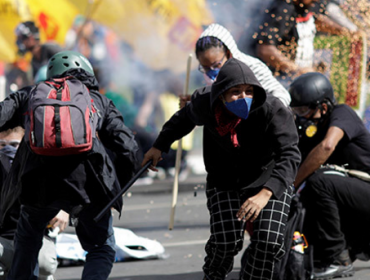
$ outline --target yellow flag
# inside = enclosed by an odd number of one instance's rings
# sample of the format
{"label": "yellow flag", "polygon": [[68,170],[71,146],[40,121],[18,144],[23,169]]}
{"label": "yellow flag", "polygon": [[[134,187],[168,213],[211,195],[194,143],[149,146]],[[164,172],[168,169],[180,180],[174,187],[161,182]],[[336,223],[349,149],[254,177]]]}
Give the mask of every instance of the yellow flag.
{"label": "yellow flag", "polygon": [[56,42],[63,46],[64,44],[66,34],[72,25],[74,18],[79,12],[77,8],[68,0],[60,0],[56,1],[44,0],[0,0],[0,42],[1,46],[0,51],[0,61],[13,62],[16,58],[17,49],[16,44],[16,39],[14,31],[17,25],[21,22],[30,20],[35,22],[36,26],[39,26],[41,41],[51,40]]}
{"label": "yellow flag", "polygon": [[[26,0],[33,20],[40,30],[41,40],[51,40],[56,42],[63,46],[64,44],[67,31],[70,29],[75,18],[79,13],[77,9],[70,1],[66,0],[48,1],[50,0]],[[20,2],[19,0],[16,2]]]}
{"label": "yellow flag", "polygon": [[0,38],[0,61],[10,62],[15,60],[17,48],[16,47],[16,40],[14,32],[15,28],[17,24],[24,20],[31,20],[31,15],[29,11],[27,3],[22,1],[6,0],[0,0]]}
{"label": "yellow flag", "polygon": [[189,53],[194,51],[196,41],[203,30],[202,26],[210,24],[213,20],[211,14],[206,6],[205,0],[133,0],[97,0],[95,1],[81,0],[72,1],[80,11],[85,11],[85,16],[94,20],[112,29],[119,36],[131,46],[138,57],[151,68],[155,70],[165,69],[169,69],[176,73],[183,72],[185,67],[181,64],[176,62],[186,61]]}

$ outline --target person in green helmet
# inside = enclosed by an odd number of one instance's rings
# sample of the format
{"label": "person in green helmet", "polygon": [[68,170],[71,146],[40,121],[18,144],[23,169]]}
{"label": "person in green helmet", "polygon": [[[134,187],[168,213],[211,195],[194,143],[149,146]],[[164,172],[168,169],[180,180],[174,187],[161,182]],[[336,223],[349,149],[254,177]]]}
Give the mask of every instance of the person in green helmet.
{"label": "person in green helmet", "polygon": [[[112,216],[109,211],[97,223],[93,219],[120,190],[120,185],[127,183],[140,166],[137,155],[138,147],[133,134],[125,125],[121,114],[110,100],[98,92],[99,86],[89,61],[79,53],[71,51],[63,51],[54,55],[49,61],[47,67],[47,79],[59,78],[68,76],[72,76],[79,80],[89,89],[90,95],[99,116],[97,131],[99,137],[95,137],[91,150],[81,154],[64,156],[42,156],[34,153],[30,148],[27,133],[23,138],[13,161],[12,167],[2,189],[0,208],[0,224],[14,201],[19,198],[22,206],[15,236],[15,251],[12,265],[7,279],[38,279],[37,258],[42,242],[43,233],[52,219],[61,209],[73,216],[78,218],[78,223],[74,225],[82,247],[87,253],[84,268],[81,279],[107,279],[111,271],[115,257],[115,242],[112,224]],[[33,87],[29,86],[17,91],[0,103],[0,132],[18,126],[24,127],[29,118],[28,111],[28,100]],[[122,208],[122,200],[118,200],[113,206],[119,213]],[[108,155],[107,148],[111,151],[112,155]]]}

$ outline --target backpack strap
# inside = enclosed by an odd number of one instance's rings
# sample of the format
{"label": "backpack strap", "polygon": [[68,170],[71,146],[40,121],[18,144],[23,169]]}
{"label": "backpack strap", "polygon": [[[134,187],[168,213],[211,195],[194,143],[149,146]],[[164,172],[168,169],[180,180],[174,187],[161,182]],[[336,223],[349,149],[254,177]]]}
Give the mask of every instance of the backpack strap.
{"label": "backpack strap", "polygon": [[[55,109],[55,117],[54,117],[56,133],[56,146],[58,147],[62,147],[61,134],[61,124],[60,111],[60,107],[56,106]],[[61,101],[62,99],[62,91],[64,90],[64,86],[60,86],[57,90],[56,97],[56,99]]]}

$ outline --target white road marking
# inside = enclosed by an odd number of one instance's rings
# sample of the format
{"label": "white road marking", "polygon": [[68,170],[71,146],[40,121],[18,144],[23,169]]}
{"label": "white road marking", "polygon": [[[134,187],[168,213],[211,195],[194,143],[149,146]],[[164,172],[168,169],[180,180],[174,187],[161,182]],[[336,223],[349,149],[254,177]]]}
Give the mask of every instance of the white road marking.
{"label": "white road marking", "polygon": [[[157,203],[149,204],[151,203],[146,204],[132,205],[124,205],[123,211],[128,211],[145,210],[152,209],[167,208],[171,207],[171,202],[167,202],[169,203]],[[200,200],[196,200],[184,202],[182,201],[178,201],[177,206],[178,207],[194,206],[201,205],[206,205],[206,200],[204,199]]]}
{"label": "white road marking", "polygon": [[195,240],[191,241],[176,242],[172,243],[162,243],[162,246],[167,247],[176,247],[192,245],[206,244],[207,240]]}

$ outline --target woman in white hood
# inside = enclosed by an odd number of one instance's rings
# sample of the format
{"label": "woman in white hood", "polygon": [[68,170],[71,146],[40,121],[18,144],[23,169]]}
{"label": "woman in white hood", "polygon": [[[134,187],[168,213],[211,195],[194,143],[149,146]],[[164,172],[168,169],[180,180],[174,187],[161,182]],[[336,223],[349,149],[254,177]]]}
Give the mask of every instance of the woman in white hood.
{"label": "woman in white hood", "polygon": [[199,70],[203,73],[206,80],[209,85],[215,80],[220,69],[227,60],[233,57],[243,62],[251,69],[258,80],[267,93],[271,94],[280,99],[285,106],[289,106],[291,99],[287,90],[277,81],[268,67],[263,62],[258,59],[243,53],[239,50],[230,32],[222,26],[218,24],[211,24],[200,36],[197,42],[195,51],[199,64]]}

